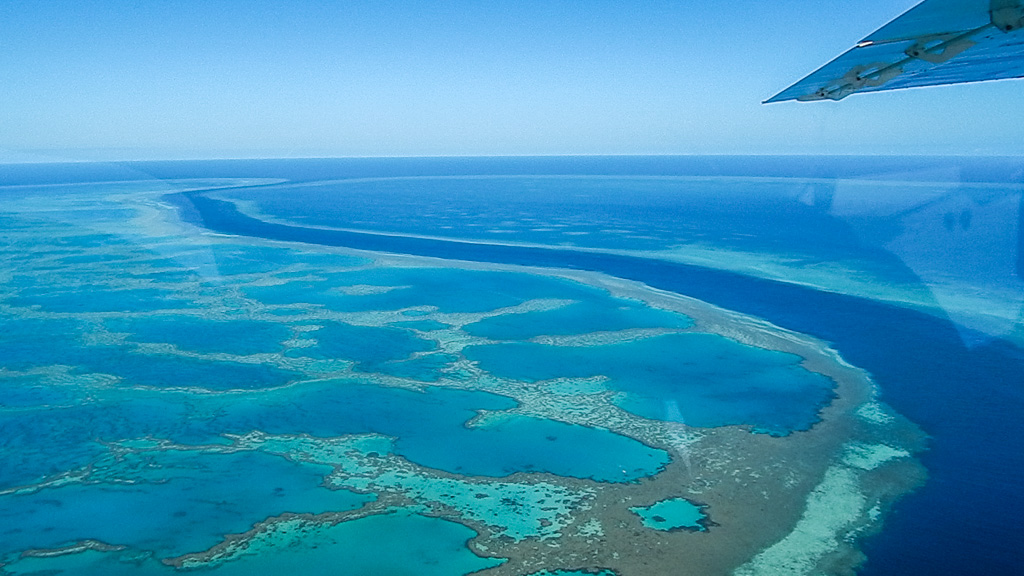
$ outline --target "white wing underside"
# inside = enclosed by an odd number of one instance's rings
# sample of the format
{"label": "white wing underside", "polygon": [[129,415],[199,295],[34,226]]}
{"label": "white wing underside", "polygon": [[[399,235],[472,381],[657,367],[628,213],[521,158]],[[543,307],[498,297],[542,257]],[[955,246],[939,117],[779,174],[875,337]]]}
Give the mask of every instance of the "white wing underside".
{"label": "white wing underside", "polygon": [[819,69],[765,102],[839,100],[854,93],[1024,77],[1024,7],[1021,0],[925,0]]}

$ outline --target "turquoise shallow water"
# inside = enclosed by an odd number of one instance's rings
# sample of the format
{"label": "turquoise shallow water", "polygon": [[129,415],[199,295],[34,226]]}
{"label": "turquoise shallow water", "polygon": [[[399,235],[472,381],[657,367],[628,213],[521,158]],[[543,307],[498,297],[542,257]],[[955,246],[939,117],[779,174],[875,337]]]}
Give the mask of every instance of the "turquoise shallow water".
{"label": "turquoise shallow water", "polygon": [[693,323],[681,314],[651,308],[638,303],[609,297],[597,290],[586,300],[572,303],[564,307],[553,310],[530,312],[522,314],[495,316],[465,326],[465,330],[470,334],[496,340],[524,340],[543,335],[587,334],[593,332],[621,330],[635,328],[687,328]]}
{"label": "turquoise shallow water", "polygon": [[458,356],[442,353],[435,353],[408,360],[387,362],[376,367],[380,373],[403,378],[407,378],[424,382],[436,382],[441,378],[444,370],[452,365],[452,363],[458,360]]}
{"label": "turquoise shallow water", "polygon": [[530,343],[513,343],[467,347],[464,353],[487,371],[513,379],[533,381],[569,376],[579,377],[608,376],[611,387],[626,392],[626,397],[617,403],[625,409],[647,418],[675,420],[694,426],[711,427],[730,425],[749,425],[758,430],[783,435],[793,430],[804,430],[816,422],[818,409],[832,399],[833,381],[799,367],[800,357],[744,345],[717,335],[696,333],[666,335],[634,342],[588,347],[554,346]]}
{"label": "turquoise shallow water", "polygon": [[49,385],[41,376],[33,375],[31,376],[18,376],[0,379],[0,407],[7,408],[29,408],[33,407],[59,405],[73,400],[75,396],[74,392]]}
{"label": "turquoise shallow water", "polygon": [[308,333],[306,337],[316,339],[316,345],[290,351],[289,356],[307,356],[317,358],[337,358],[356,361],[358,370],[366,372],[376,372],[384,365],[393,361],[406,359],[414,353],[432,350],[437,347],[435,342],[419,338],[412,331],[391,327],[359,326],[335,322],[323,323],[318,330]]}
{"label": "turquoise shallow water", "polygon": [[657,530],[668,531],[683,529],[698,531],[707,531],[705,524],[706,516],[700,507],[683,498],[676,498],[658,502],[648,507],[634,507],[629,509],[639,516],[646,527]]}
{"label": "turquoise shallow water", "polygon": [[[284,544],[201,571],[219,576],[232,576],[301,574],[315,576],[334,576],[338,574],[370,574],[384,576],[405,576],[413,573],[422,576],[446,576],[467,574],[501,564],[503,560],[478,557],[468,550],[465,543],[476,534],[460,524],[400,511],[386,515],[372,516],[322,529],[299,532],[302,541],[301,545],[290,545],[296,538],[284,539]],[[123,553],[87,552],[53,558],[28,558],[6,568],[11,575],[34,576],[41,571],[46,574],[102,574],[106,576],[166,576],[177,572],[147,557]]]}
{"label": "turquoise shallow water", "polygon": [[520,471],[539,472],[609,482],[622,482],[652,475],[668,463],[668,455],[664,451],[644,446],[636,441],[607,431],[531,417],[511,416],[495,424],[472,429],[468,433],[450,434],[447,445],[438,445],[434,439],[424,435],[403,435],[396,445],[397,451],[412,459],[443,469],[465,474],[501,477]]}
{"label": "turquoise shallow water", "polygon": [[[84,465],[104,451],[96,442],[148,436],[189,444],[214,442],[224,433],[243,434],[256,430],[274,434],[305,434],[327,438],[353,434],[378,433],[396,438],[395,452],[423,466],[464,474],[501,477],[517,472],[547,471],[561,475],[610,481],[626,481],[655,473],[667,460],[666,453],[610,432],[534,418],[514,417],[492,425],[470,428],[464,425],[482,409],[499,410],[515,407],[515,401],[494,394],[438,389],[419,392],[341,381],[326,381],[245,396],[164,396],[156,392],[114,391],[93,392],[90,401],[62,409],[37,412],[0,412],[0,425],[12,436],[1,450],[12,466],[4,468],[0,478],[12,486],[28,482],[44,474]],[[62,448],[51,456],[56,445]]]}
{"label": "turquoise shallow water", "polygon": [[194,255],[208,261],[209,269],[199,269],[203,272],[218,275],[255,274],[277,270],[286,266],[298,264],[355,267],[371,263],[370,259],[354,256],[331,254],[315,254],[301,253],[291,249],[276,247],[232,244],[224,245],[204,246]]}
{"label": "turquoise shallow water", "polygon": [[[441,312],[483,312],[519,304],[533,298],[591,298],[601,293],[595,289],[565,280],[521,273],[433,268],[373,268],[316,275],[314,279],[299,278],[280,285],[248,287],[244,290],[247,295],[269,304],[314,304],[338,311],[390,310],[423,306],[435,307]],[[345,293],[344,289],[359,286],[385,287],[387,291],[355,294]]]}
{"label": "turquoise shallow water", "polygon": [[[59,365],[72,367],[75,373],[102,373],[119,377],[123,386],[176,387],[191,387],[219,390],[264,388],[283,385],[299,376],[294,372],[266,365],[204,360],[185,356],[166,354],[142,354],[125,345],[87,346],[78,334],[87,328],[87,324],[65,319],[30,319],[6,318],[3,322],[5,333],[0,342],[0,353],[5,368],[19,370]],[[184,344],[186,348],[195,348],[204,343],[213,348],[205,351],[247,351],[253,348],[252,339],[258,332],[241,331],[235,340],[220,338],[225,331],[202,332],[202,323],[187,329],[157,318],[152,325],[146,324],[138,338]],[[118,329],[126,329],[128,322],[122,320]],[[180,329],[169,334],[168,325]]]}
{"label": "turquoise shallow water", "polygon": [[326,466],[301,465],[273,456],[257,453],[213,454],[173,451],[128,455],[107,464],[90,482],[43,489],[30,494],[0,495],[0,555],[29,548],[56,548],[87,539],[153,552],[163,558],[204,550],[219,543],[225,534],[245,532],[268,516],[284,513],[315,513],[355,509],[375,497],[342,490],[329,490],[321,486],[323,476],[331,470]]}
{"label": "turquoise shallow water", "polygon": [[668,459],[664,452],[606,431],[516,415],[492,425],[469,428],[464,425],[481,410],[500,410],[515,407],[515,402],[507,398],[483,392],[469,392],[436,388],[420,392],[335,381],[305,386],[301,389],[278,391],[261,401],[262,406],[223,406],[211,424],[217,428],[229,430],[261,430],[274,434],[303,433],[321,437],[334,437],[349,434],[378,433],[396,438],[395,452],[425,466],[462,474],[501,477],[520,471],[545,471],[566,476],[616,481],[630,480],[655,473]]}
{"label": "turquoise shallow water", "polygon": [[109,290],[99,286],[94,287],[84,286],[75,291],[56,293],[52,289],[42,288],[35,290],[23,290],[24,295],[10,299],[10,303],[17,306],[38,306],[56,312],[137,312],[192,307],[189,301],[174,297],[156,289],[137,289]]}
{"label": "turquoise shallow water", "polygon": [[410,321],[391,322],[391,326],[402,328],[407,328],[422,331],[430,331],[439,330],[451,327],[449,324],[445,324],[437,321],[429,320],[425,320],[417,321],[414,320]]}
{"label": "turquoise shallow water", "polygon": [[[58,365],[71,367],[77,373],[102,373],[121,377],[123,386],[180,387],[196,387],[217,390],[262,388],[282,385],[297,377],[296,373],[265,365],[210,361],[184,356],[168,354],[143,354],[126,345],[86,345],[80,335],[89,325],[85,323],[61,318],[49,319],[24,319],[4,318],[5,335],[0,340],[0,349],[6,369],[20,370]],[[167,324],[159,318],[152,325],[144,329],[141,338],[164,332]],[[211,339],[198,332],[180,335],[193,342]],[[233,348],[229,341],[219,341],[218,346],[221,350]],[[164,340],[175,340],[174,335],[165,335]],[[240,342],[246,346],[248,332]],[[121,322],[121,328],[125,328],[125,322]]]}
{"label": "turquoise shallow water", "polygon": [[230,390],[266,388],[284,385],[298,377],[298,373],[279,369],[272,366],[231,362],[218,362],[174,355],[142,354],[127,352],[118,346],[102,349],[93,349],[82,351],[85,356],[77,364],[82,371],[109,373],[123,378],[126,384],[156,387],[195,387],[211,390]]}
{"label": "turquoise shallow water", "polygon": [[188,316],[176,315],[167,316],[127,319],[112,319],[105,322],[105,327],[112,332],[123,332],[128,334],[131,341],[154,343],[171,343],[184,350],[202,353],[224,353],[242,355],[279,351],[283,341],[292,335],[288,326],[276,323],[245,320],[210,320]]}

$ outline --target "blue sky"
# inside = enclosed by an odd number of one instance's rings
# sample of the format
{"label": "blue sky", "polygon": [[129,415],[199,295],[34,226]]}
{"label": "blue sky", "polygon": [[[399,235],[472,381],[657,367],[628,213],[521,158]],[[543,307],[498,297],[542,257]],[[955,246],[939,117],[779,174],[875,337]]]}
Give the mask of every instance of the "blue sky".
{"label": "blue sky", "polygon": [[1024,81],[1009,81],[855,96],[838,103],[760,105],[761,101],[791,84],[914,4],[913,0],[821,0],[708,2],[676,1],[360,1],[65,1],[3,0],[0,9],[0,160],[432,155],[551,154],[945,153],[956,154],[1024,154]]}

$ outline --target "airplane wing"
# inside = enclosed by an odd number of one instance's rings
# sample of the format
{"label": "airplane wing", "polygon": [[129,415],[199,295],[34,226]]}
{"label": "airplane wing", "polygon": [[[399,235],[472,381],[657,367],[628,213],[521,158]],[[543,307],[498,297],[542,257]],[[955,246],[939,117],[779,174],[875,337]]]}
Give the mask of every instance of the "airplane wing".
{"label": "airplane wing", "polygon": [[839,100],[854,93],[1024,77],[1024,0],[925,0],[819,69],[765,102]]}

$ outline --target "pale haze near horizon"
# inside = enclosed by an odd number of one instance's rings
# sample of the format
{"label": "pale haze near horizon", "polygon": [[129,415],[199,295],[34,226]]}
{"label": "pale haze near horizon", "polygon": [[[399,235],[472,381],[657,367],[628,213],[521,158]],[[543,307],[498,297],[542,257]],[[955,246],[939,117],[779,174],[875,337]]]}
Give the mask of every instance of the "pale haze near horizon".
{"label": "pale haze near horizon", "polygon": [[366,156],[568,154],[1024,154],[1024,81],[1003,81],[854,96],[840,102],[760,104],[914,4],[890,0],[770,3],[747,1],[709,5],[686,2],[292,2],[33,2],[13,0],[0,4],[0,76],[4,82],[0,122],[0,161]]}

